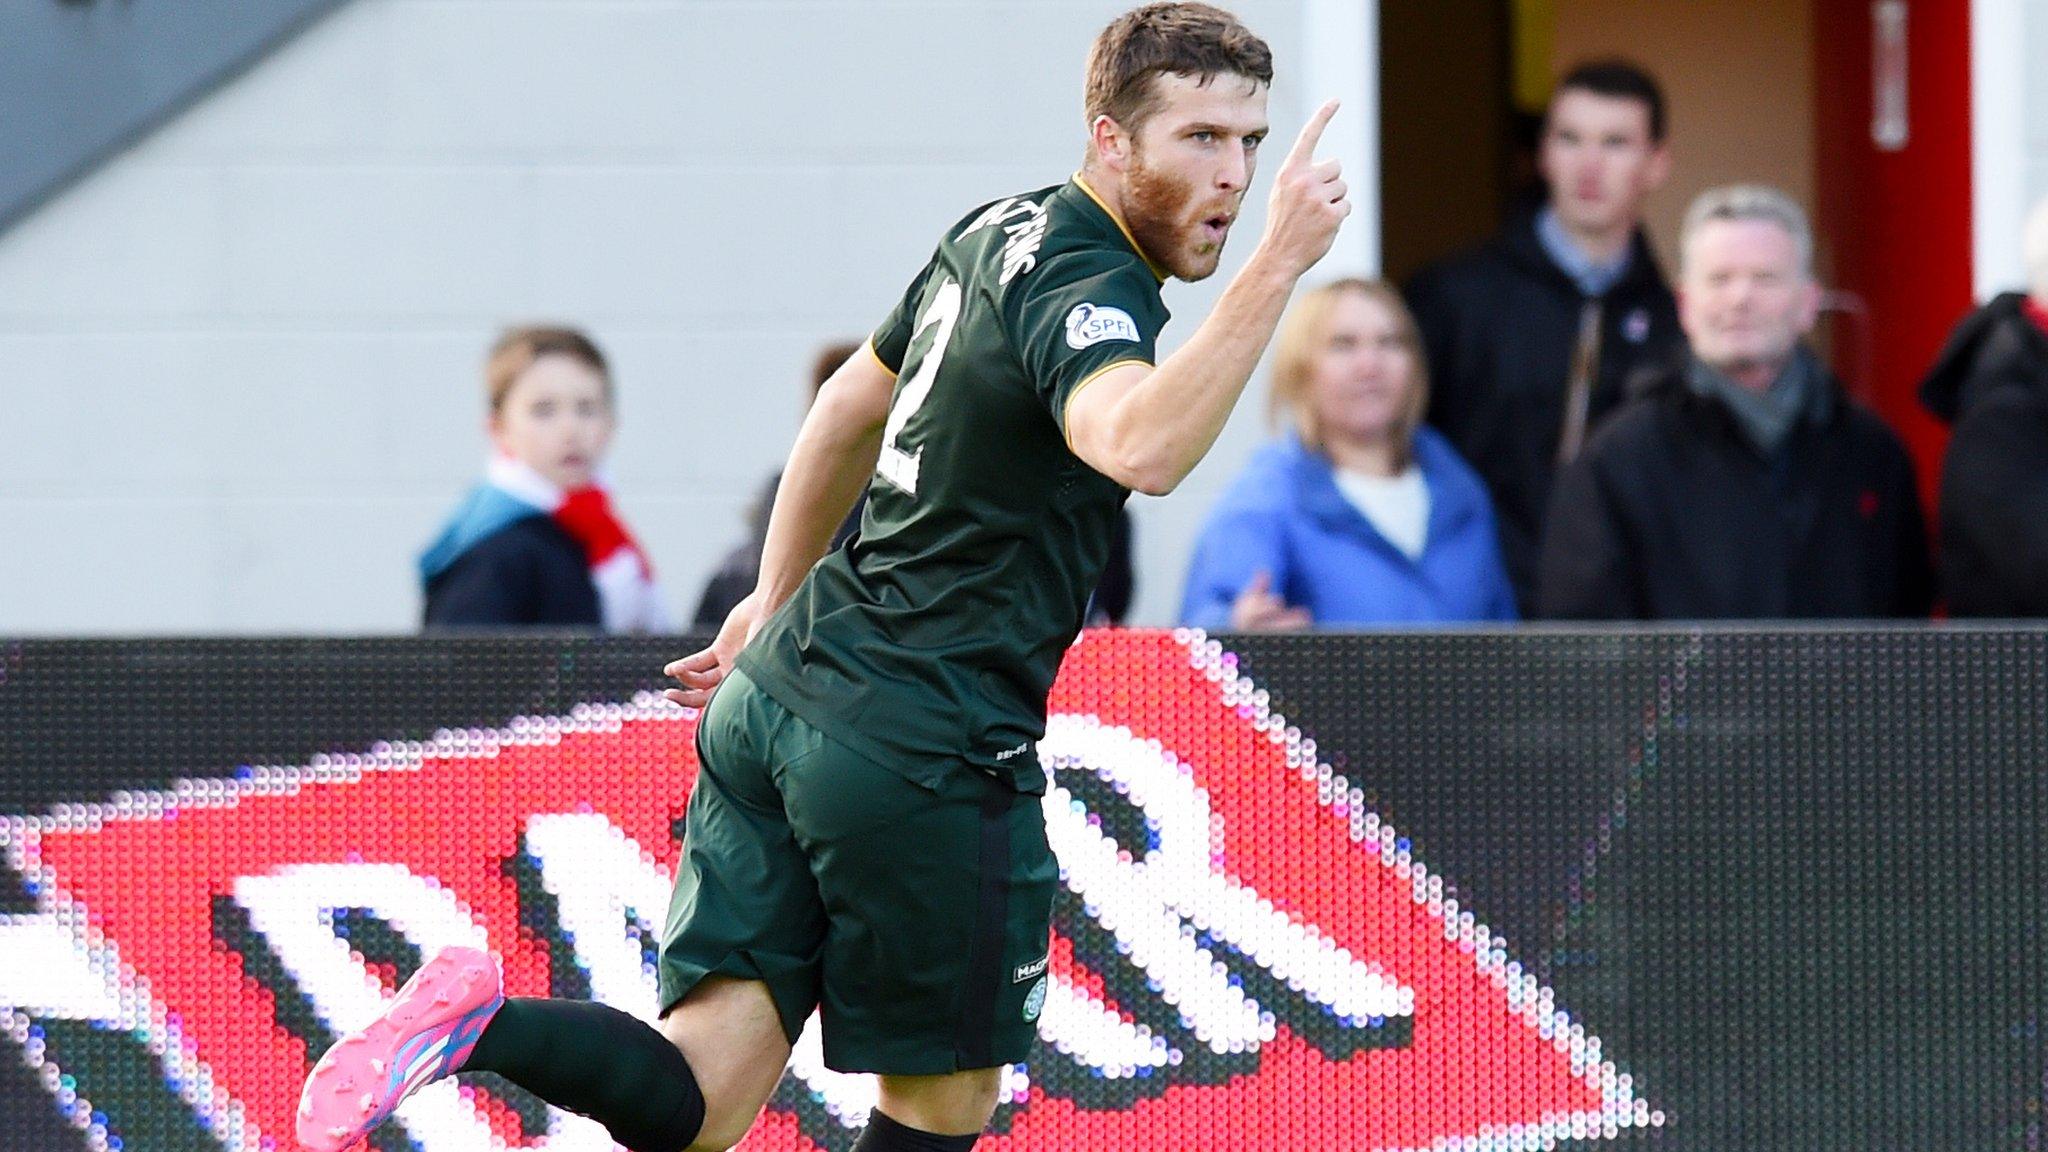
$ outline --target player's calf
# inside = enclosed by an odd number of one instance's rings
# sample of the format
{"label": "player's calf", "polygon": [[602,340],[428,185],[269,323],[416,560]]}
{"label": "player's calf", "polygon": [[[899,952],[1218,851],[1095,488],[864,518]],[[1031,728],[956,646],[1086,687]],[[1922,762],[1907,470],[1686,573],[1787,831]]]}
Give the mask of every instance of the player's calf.
{"label": "player's calf", "polygon": [[508,998],[463,1069],[495,1072],[559,1108],[598,1120],[617,1143],[634,1152],[682,1152],[698,1139],[705,1120],[706,1102],[688,1059],[667,1038],[640,1019],[600,1003],[571,1000]]}

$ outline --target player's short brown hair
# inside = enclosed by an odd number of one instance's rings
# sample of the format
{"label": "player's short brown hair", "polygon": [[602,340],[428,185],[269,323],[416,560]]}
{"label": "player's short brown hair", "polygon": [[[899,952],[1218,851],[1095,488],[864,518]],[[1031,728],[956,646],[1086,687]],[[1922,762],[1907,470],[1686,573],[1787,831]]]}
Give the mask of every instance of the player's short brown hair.
{"label": "player's short brown hair", "polygon": [[1321,349],[1328,321],[1338,299],[1345,294],[1357,294],[1380,305],[1393,319],[1398,339],[1411,355],[1413,371],[1401,417],[1395,431],[1397,466],[1405,468],[1409,461],[1415,431],[1423,421],[1429,394],[1427,355],[1415,320],[1398,291],[1384,281],[1355,278],[1339,279],[1303,293],[1289,309],[1275,338],[1271,411],[1274,420],[1291,419],[1304,445],[1319,452],[1325,448],[1323,431],[1310,394],[1314,358]]}
{"label": "player's short brown hair", "polygon": [[569,356],[595,371],[603,379],[606,404],[612,404],[613,396],[611,375],[604,356],[591,338],[578,329],[559,325],[536,324],[513,327],[502,333],[492,347],[486,361],[485,378],[489,411],[494,415],[500,411],[507,395],[518,378],[542,356],[556,354]]}
{"label": "player's short brown hair", "polygon": [[1083,99],[1089,124],[1104,114],[1133,134],[1159,107],[1153,80],[1164,73],[1195,77],[1205,84],[1219,75],[1239,75],[1269,86],[1274,75],[1270,47],[1227,11],[1204,3],[1151,3],[1124,13],[1101,32],[1090,51]]}

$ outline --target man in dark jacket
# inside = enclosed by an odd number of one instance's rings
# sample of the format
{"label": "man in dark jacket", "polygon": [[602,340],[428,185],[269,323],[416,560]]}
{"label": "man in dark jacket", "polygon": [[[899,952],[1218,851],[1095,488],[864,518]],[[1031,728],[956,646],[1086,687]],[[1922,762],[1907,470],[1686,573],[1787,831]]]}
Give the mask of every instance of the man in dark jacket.
{"label": "man in dark jacket", "polygon": [[1581,457],[1561,471],[1552,497],[1540,571],[1539,610],[1548,617],[1589,619],[1672,619],[1925,616],[1932,600],[1932,578],[1912,466],[1900,441],[1877,417],[1851,402],[1803,342],[1817,315],[1821,293],[1811,274],[1812,236],[1802,209],[1775,188],[1740,186],[1706,192],[1691,206],[1682,236],[1680,314],[1694,354],[1689,362],[1657,379],[1600,427]]}
{"label": "man in dark jacket", "polygon": [[1625,382],[1646,367],[1674,361],[1682,346],[1674,300],[1640,225],[1644,202],[1669,174],[1664,98],[1653,77],[1625,62],[1600,62],[1580,66],[1562,78],[1548,110],[1539,160],[1550,194],[1543,208],[1514,220],[1501,235],[1469,253],[1423,270],[1406,289],[1424,340],[1433,385],[1428,419],[1481,474],[1496,506],[1503,557],[1525,614],[1532,606],[1538,548],[1554,469],[1577,455],[1592,424],[1623,400]]}
{"label": "man in dark jacket", "polygon": [[1920,389],[1925,407],[1954,427],[1943,470],[1940,501],[1942,581],[1949,611],[1956,616],[2025,617],[2048,616],[2048,198],[2033,213],[2024,236],[2032,295],[2007,292],[1961,321]]}

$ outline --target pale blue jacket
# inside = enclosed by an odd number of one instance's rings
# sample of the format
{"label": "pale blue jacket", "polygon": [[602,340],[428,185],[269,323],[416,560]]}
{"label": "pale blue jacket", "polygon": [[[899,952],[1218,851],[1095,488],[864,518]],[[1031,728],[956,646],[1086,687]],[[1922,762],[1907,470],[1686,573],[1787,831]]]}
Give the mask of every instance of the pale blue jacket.
{"label": "pale blue jacket", "polygon": [[1232,602],[1258,571],[1269,573],[1273,588],[1290,606],[1307,608],[1318,627],[1515,620],[1515,601],[1500,555],[1492,506],[1480,478],[1439,433],[1424,425],[1416,431],[1414,457],[1430,496],[1426,542],[1421,558],[1412,560],[1383,537],[1337,488],[1331,463],[1290,434],[1258,450],[1213,510],[1195,547],[1180,614],[1183,624],[1215,630],[1228,629]]}

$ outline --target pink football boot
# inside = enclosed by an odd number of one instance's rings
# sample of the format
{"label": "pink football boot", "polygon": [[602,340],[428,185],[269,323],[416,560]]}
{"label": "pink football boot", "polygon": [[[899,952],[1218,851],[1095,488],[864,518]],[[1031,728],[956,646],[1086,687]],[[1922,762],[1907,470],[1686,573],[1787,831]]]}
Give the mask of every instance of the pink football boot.
{"label": "pink football boot", "polygon": [[488,953],[464,946],[441,949],[418,970],[375,1021],[340,1040],[319,1059],[304,1085],[297,1117],[298,1142],[312,1152],[341,1152],[364,1138],[413,1091],[460,1068],[503,1000],[502,977],[497,961]]}

